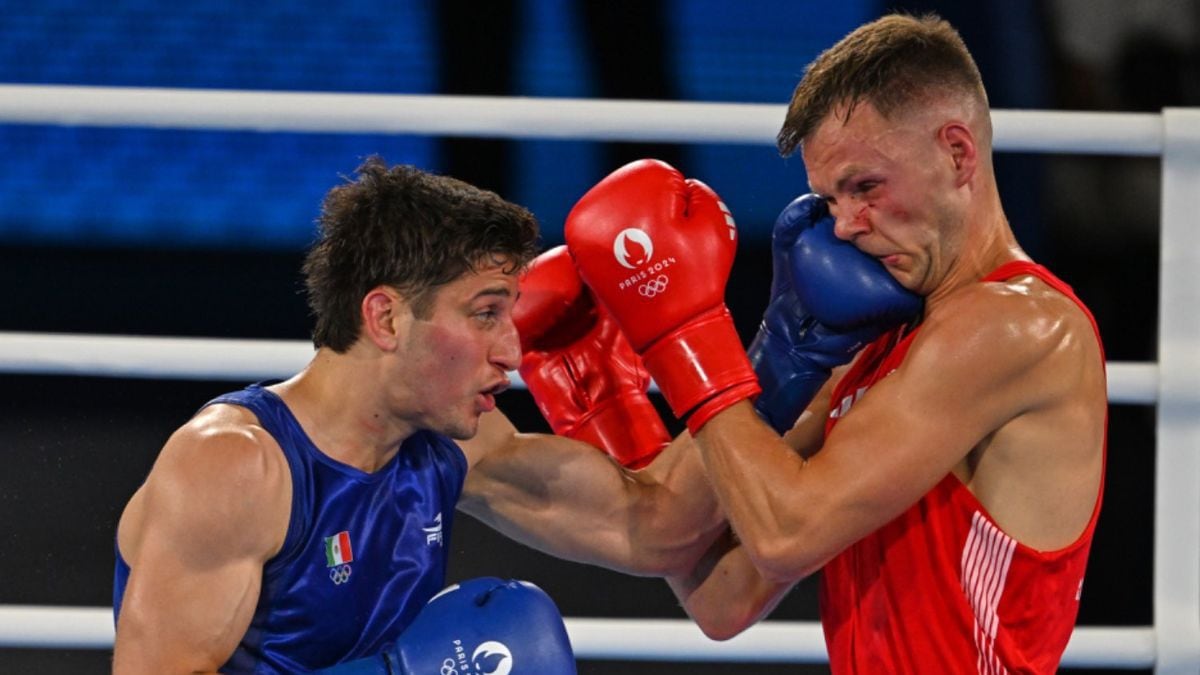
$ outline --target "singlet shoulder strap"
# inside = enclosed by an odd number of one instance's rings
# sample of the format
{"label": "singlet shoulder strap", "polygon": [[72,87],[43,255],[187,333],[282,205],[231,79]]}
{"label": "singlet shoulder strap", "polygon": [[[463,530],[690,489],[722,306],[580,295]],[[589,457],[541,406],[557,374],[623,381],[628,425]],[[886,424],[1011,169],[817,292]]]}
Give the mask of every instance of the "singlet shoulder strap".
{"label": "singlet shoulder strap", "polygon": [[1033,275],[1041,278],[1054,277],[1045,267],[1031,261],[1021,260],[1015,260],[1001,265],[980,280],[984,282],[1003,281],[1017,276],[1028,275]]}

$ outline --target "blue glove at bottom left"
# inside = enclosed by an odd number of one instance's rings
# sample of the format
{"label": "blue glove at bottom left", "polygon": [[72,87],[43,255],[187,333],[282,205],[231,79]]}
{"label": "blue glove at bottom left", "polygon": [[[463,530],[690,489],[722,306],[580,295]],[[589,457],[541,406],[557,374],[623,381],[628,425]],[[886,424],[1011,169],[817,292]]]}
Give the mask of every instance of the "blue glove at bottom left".
{"label": "blue glove at bottom left", "polygon": [[576,675],[575,661],[563,620],[555,604],[544,591],[529,582],[483,577],[450,586],[431,599],[393,646],[378,655],[341,664],[319,671],[317,675],[421,675],[454,672],[464,675]]}

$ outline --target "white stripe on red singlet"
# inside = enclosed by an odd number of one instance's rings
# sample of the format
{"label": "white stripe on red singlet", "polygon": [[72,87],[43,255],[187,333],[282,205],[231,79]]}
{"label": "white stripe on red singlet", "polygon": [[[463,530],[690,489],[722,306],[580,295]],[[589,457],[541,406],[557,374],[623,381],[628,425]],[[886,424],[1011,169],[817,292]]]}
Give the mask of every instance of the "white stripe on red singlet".
{"label": "white stripe on red singlet", "polygon": [[961,583],[975,619],[974,638],[979,655],[977,666],[979,674],[1003,675],[1007,672],[995,652],[995,639],[998,623],[997,609],[1004,587],[1016,542],[1001,531],[977,510],[973,515],[970,532],[964,545],[961,562]]}

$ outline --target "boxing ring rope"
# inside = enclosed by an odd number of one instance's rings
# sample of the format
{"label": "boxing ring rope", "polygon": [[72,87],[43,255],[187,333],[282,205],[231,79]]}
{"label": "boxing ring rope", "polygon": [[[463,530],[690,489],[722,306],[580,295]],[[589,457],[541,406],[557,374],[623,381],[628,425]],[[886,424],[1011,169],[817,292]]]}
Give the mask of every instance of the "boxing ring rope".
{"label": "boxing ring rope", "polygon": [[[154,379],[247,381],[289,377],[304,367],[315,353],[311,342],[299,340],[158,337],[7,332],[0,332],[0,373],[89,376]],[[1125,404],[1155,404],[1160,378],[1157,365],[1148,363],[1108,362],[1108,385],[1110,402]],[[509,372],[514,387],[524,388],[519,373]]]}
{"label": "boxing ring rope", "polygon": [[[343,133],[381,133],[613,141],[771,144],[784,116],[784,107],[773,104],[714,103],[467,96],[396,95],[33,85],[0,85],[0,122],[72,125]],[[1153,114],[1035,111],[993,111],[996,148],[1009,151],[1156,156],[1162,154],[1164,142],[1161,115]]]}
{"label": "boxing ring rope", "polygon": [[[1108,363],[1112,403],[1157,405],[1153,627],[1077,627],[1064,656],[1063,666],[1154,668],[1159,675],[1200,672],[1200,404],[1200,252],[1200,229],[1193,220],[1200,206],[1200,109],[1166,109],[1160,114],[1083,113],[993,110],[997,151],[1162,156],[1162,170],[1158,361],[1153,363]],[[409,96],[125,88],[0,85],[0,123],[157,127],[277,131],[421,134],[514,138],[566,138],[591,140],[771,144],[785,109],[781,105],[472,97]],[[248,380],[289,375],[305,364],[313,351],[308,342],[12,333],[0,333],[0,372],[54,375]],[[764,621],[724,644],[709,641],[687,620],[566,619],[579,658],[659,660],[824,662],[827,657],[818,624],[805,622]],[[0,606],[0,646],[111,647],[113,634],[110,608]]]}

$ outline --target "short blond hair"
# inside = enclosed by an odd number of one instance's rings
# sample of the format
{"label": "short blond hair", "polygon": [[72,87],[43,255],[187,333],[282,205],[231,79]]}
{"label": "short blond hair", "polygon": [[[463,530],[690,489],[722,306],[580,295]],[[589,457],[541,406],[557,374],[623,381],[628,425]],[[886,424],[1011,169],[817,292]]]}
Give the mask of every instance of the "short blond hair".
{"label": "short blond hair", "polygon": [[933,14],[918,17],[894,13],[857,28],[810,63],[793,94],[784,123],[777,137],[777,147],[783,156],[791,155],[828,115],[836,112],[847,120],[859,102],[868,102],[886,119],[940,94],[955,93],[971,98],[986,110],[987,97],[978,68],[959,34],[948,22]]}

